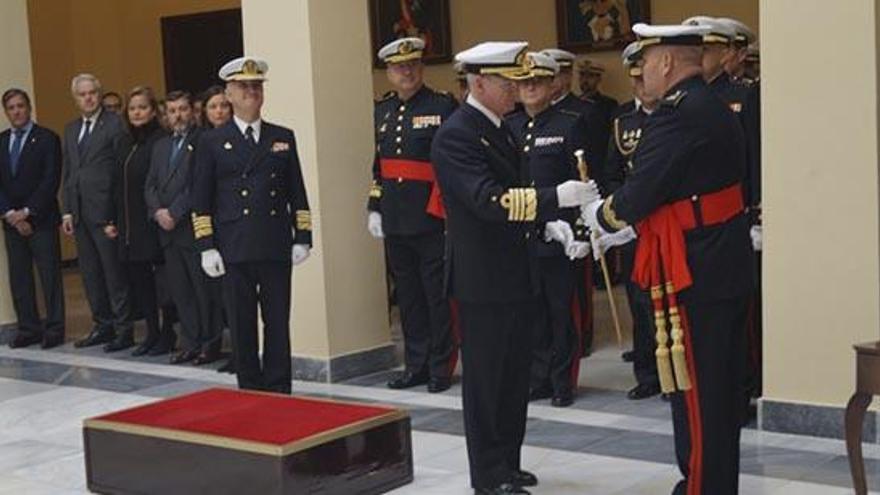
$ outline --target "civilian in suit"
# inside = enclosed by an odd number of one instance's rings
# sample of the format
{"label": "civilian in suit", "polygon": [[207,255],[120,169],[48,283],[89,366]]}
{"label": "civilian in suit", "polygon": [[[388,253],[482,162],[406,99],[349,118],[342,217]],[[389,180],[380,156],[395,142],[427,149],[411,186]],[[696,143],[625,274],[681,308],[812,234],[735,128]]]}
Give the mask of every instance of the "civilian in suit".
{"label": "civilian in suit", "polygon": [[[148,220],[144,191],[153,144],[164,134],[158,121],[158,105],[152,90],[146,87],[135,87],[127,96],[125,107],[125,117],[128,131],[118,140],[116,145],[117,161],[112,184],[114,205],[112,218],[104,228],[105,235],[116,242],[130,292],[133,312],[145,319],[148,332],[145,342],[149,348],[159,337],[159,317],[157,295],[154,272],[157,264],[162,261],[155,224]],[[118,335],[104,350],[117,351],[134,346],[133,332],[130,326]],[[143,348],[138,348],[136,354],[143,354]]]}
{"label": "civilian in suit", "polygon": [[159,238],[165,260],[164,273],[170,294],[179,310],[184,348],[175,358],[179,361],[193,361],[197,364],[205,364],[218,360],[222,325],[222,307],[210,295],[211,285],[220,286],[217,281],[209,280],[200,267],[199,255],[195,248],[191,217],[191,179],[195,158],[195,150],[200,130],[196,127],[190,93],[175,91],[166,96],[166,112],[173,134],[164,136],[154,145],[145,193],[149,216],[158,226]]}
{"label": "civilian in suit", "polygon": [[129,290],[119,259],[117,240],[109,238],[104,234],[104,229],[114,218],[114,203],[112,189],[113,173],[118,166],[115,146],[125,133],[123,121],[114,113],[101,110],[101,84],[94,75],[80,73],[71,81],[71,93],[82,115],[65,126],[63,142],[63,206],[62,229],[66,235],[75,236],[81,272],[94,323],[94,327],[88,336],[76,342],[76,348],[109,343],[116,338],[117,333],[130,334],[132,326]]}
{"label": "civilian in suit", "polygon": [[[0,134],[0,210],[2,214],[9,269],[9,280],[18,322],[17,334],[10,343],[10,347],[17,348],[39,343],[45,348],[55,347],[64,341],[64,306],[63,287],[60,268],[60,251],[57,227],[60,222],[60,214],[56,198],[61,172],[61,153],[60,140],[55,133],[31,121],[31,103],[27,93],[19,89],[9,89],[2,95],[2,103],[11,128]],[[40,320],[37,306],[33,267],[35,262],[41,281],[46,311],[45,326]]]}

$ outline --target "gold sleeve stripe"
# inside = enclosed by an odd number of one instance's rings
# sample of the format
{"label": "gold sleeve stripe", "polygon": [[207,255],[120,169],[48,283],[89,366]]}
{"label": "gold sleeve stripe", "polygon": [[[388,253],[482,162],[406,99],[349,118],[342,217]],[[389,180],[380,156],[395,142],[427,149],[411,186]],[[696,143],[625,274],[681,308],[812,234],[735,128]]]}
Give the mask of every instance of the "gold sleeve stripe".
{"label": "gold sleeve stripe", "polygon": [[296,230],[310,231],[312,228],[311,214],[309,210],[296,210]]}
{"label": "gold sleeve stripe", "polygon": [[500,205],[508,210],[508,220],[513,222],[534,221],[537,216],[537,191],[533,188],[511,188],[501,198]]}
{"label": "gold sleeve stripe", "polygon": [[629,227],[627,223],[618,219],[613,209],[613,204],[614,196],[612,195],[602,204],[602,214],[605,221],[609,226],[616,230],[620,230]]}
{"label": "gold sleeve stripe", "polygon": [[193,226],[195,239],[200,239],[212,236],[213,234],[212,217],[209,215],[197,215],[193,212],[191,216]]}
{"label": "gold sleeve stripe", "polygon": [[379,185],[374,181],[370,188],[369,195],[370,198],[381,198],[382,194],[382,189],[381,185]]}

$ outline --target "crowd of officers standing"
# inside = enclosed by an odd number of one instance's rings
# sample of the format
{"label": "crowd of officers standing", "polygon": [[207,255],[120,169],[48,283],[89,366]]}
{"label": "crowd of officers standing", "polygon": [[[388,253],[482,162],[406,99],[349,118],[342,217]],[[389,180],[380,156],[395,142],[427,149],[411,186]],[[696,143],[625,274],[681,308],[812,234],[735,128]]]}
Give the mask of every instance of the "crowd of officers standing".
{"label": "crowd of officers standing", "polygon": [[472,482],[477,493],[525,493],[538,479],[519,467],[527,401],[548,398],[555,407],[571,406],[577,389],[578,365],[591,340],[593,259],[616,252],[618,279],[624,283],[633,321],[633,349],[622,356],[633,363],[637,384],[627,395],[633,401],[659,395],[672,403],[677,452],[683,477],[673,493],[737,493],[739,429],[748,416],[748,398],[760,394],[759,254],[761,250],[759,88],[754,33],[738,20],[697,16],[677,26],[637,26],[638,39],[623,51],[622,62],[631,83],[633,99],[621,105],[597,91],[603,68],[586,60],[580,63],[580,96],[571,92],[577,56],[556,48],[528,53],[526,43],[485,42],[456,55],[460,98],[427,87],[423,80],[423,40],[414,37],[396,40],[378,51],[393,89],[375,103],[376,150],[368,206],[368,231],[383,240],[401,314],[405,348],[405,369],[387,383],[392,389],[426,385],[430,393],[448,389],[458,346],[462,347],[464,413]]}

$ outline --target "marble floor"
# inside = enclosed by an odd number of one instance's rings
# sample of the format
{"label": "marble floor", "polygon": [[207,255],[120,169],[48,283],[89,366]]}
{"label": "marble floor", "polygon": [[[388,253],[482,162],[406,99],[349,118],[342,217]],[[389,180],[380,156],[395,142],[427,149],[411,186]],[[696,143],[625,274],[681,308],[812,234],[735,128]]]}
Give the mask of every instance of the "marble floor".
{"label": "marble floor", "polygon": [[[52,350],[0,348],[0,474],[0,494],[86,494],[81,426],[84,418],[212,386],[234,386],[234,378],[208,367],[171,366],[165,358],[132,358],[125,353],[105,354],[98,349],[75,350],[71,343]],[[619,359],[619,350],[599,301],[597,351],[582,363],[579,396],[573,408],[557,409],[544,400],[530,405],[523,466],[539,475],[542,484],[531,491],[536,494],[668,494],[677,479],[668,405],[658,398],[635,402],[626,399],[625,390],[634,384],[630,367]],[[389,375],[383,372],[337,384],[294,382],[294,390],[297,394],[393,404],[407,409],[412,417],[416,481],[393,494],[469,494],[459,383],[443,394],[430,395],[422,388],[395,392],[383,386]],[[761,432],[749,427],[743,431],[740,494],[830,495],[851,493],[845,445],[838,440]],[[865,445],[865,454],[870,486],[880,488],[880,445]],[[87,325],[87,310],[74,307],[78,330]]]}

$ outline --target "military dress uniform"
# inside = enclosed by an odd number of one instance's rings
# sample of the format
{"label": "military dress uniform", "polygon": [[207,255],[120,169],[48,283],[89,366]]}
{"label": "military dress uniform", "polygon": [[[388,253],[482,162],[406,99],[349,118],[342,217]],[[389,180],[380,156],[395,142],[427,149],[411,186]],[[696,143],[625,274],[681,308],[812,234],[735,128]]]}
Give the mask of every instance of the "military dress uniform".
{"label": "military dress uniform", "polygon": [[[677,391],[671,395],[677,459],[684,478],[675,488],[674,493],[726,495],[738,492],[740,424],[745,343],[744,324],[754,279],[751,272],[752,254],[741,186],[746,176],[746,145],[741,127],[732,113],[724,111],[724,103],[711,91],[700,76],[692,76],[672,87],[647,122],[633,159],[635,165],[631,177],[611,196],[587,209],[596,217],[589,222],[607,233],[634,227],[639,235],[633,276],[643,288],[650,288],[655,312],[658,370],[663,391]],[[657,27],[638,24],[633,28],[647,48],[659,44],[699,45],[701,36],[708,31],[700,26]],[[668,345],[667,325],[671,328],[672,346]]]}
{"label": "military dress uniform", "polygon": [[[638,386],[643,390],[654,389],[659,391],[659,382],[654,354],[654,338],[651,301],[648,293],[640,288],[631,278],[635,254],[635,243],[631,242],[620,247],[621,261],[621,275],[624,282],[633,324],[633,370]],[[608,145],[607,176],[608,192],[612,193],[621,187],[633,171],[635,164],[633,158],[639,142],[642,138],[643,132],[648,114],[640,104],[633,100],[621,105],[612,123],[612,136]],[[630,394],[630,398],[642,398],[634,395],[637,389],[633,389]]]}
{"label": "military dress uniform", "polygon": [[[539,239],[538,222],[557,216],[559,200],[554,188],[533,188],[514,140],[500,118],[485,107],[472,93],[465,102],[445,123],[434,138],[431,156],[443,194],[447,217],[447,240],[445,266],[445,285],[449,295],[458,301],[461,321],[463,373],[463,408],[471,483],[478,493],[528,493],[520,487],[536,484],[534,476],[521,471],[520,454],[525,431],[532,332],[539,290],[536,257]],[[494,75],[510,79],[530,72],[523,66],[527,44],[523,42],[487,42],[460,53],[456,57],[471,74]]]}
{"label": "military dress uniform", "polygon": [[[193,187],[193,225],[197,248],[203,254],[212,249],[219,250],[226,272],[222,280],[224,300],[234,341],[237,378],[240,388],[290,393],[292,376],[289,326],[291,301],[292,253],[293,245],[312,246],[311,217],[293,130],[262,121],[247,124],[235,117],[225,125],[202,134],[196,153],[196,168]],[[260,361],[257,329],[258,305],[262,316],[264,339],[262,357]],[[238,71],[264,73],[266,69],[248,68],[249,58],[238,59]],[[221,78],[235,77],[224,72],[221,68]]]}
{"label": "military dress uniform", "polygon": [[[576,391],[583,335],[576,327],[571,308],[575,304],[576,264],[566,256],[562,243],[542,240],[537,245],[537,257],[539,281],[542,294],[538,307],[539,312],[530,384],[533,398],[538,398],[536,392],[545,390],[555,398],[569,402]],[[532,117],[524,110],[507,117],[507,123],[515,138],[533,185],[538,188],[554,187],[566,181],[579,178],[574,151],[584,150],[590,164],[592,151],[587,143],[586,125],[579,114],[551,107]],[[558,218],[570,223],[573,230],[584,229],[575,225],[578,215],[576,208],[560,212]]]}
{"label": "military dress uniform", "polygon": [[436,132],[458,106],[452,95],[423,86],[405,102],[394,91],[376,103],[374,112],[376,149],[372,172],[373,180],[368,203],[368,211],[381,213],[387,258],[394,279],[404,338],[406,371],[414,378],[410,381],[423,383],[430,378],[436,383],[447,384],[457,362],[457,346],[453,336],[449,302],[443,291],[444,212],[430,157],[431,143]]}

